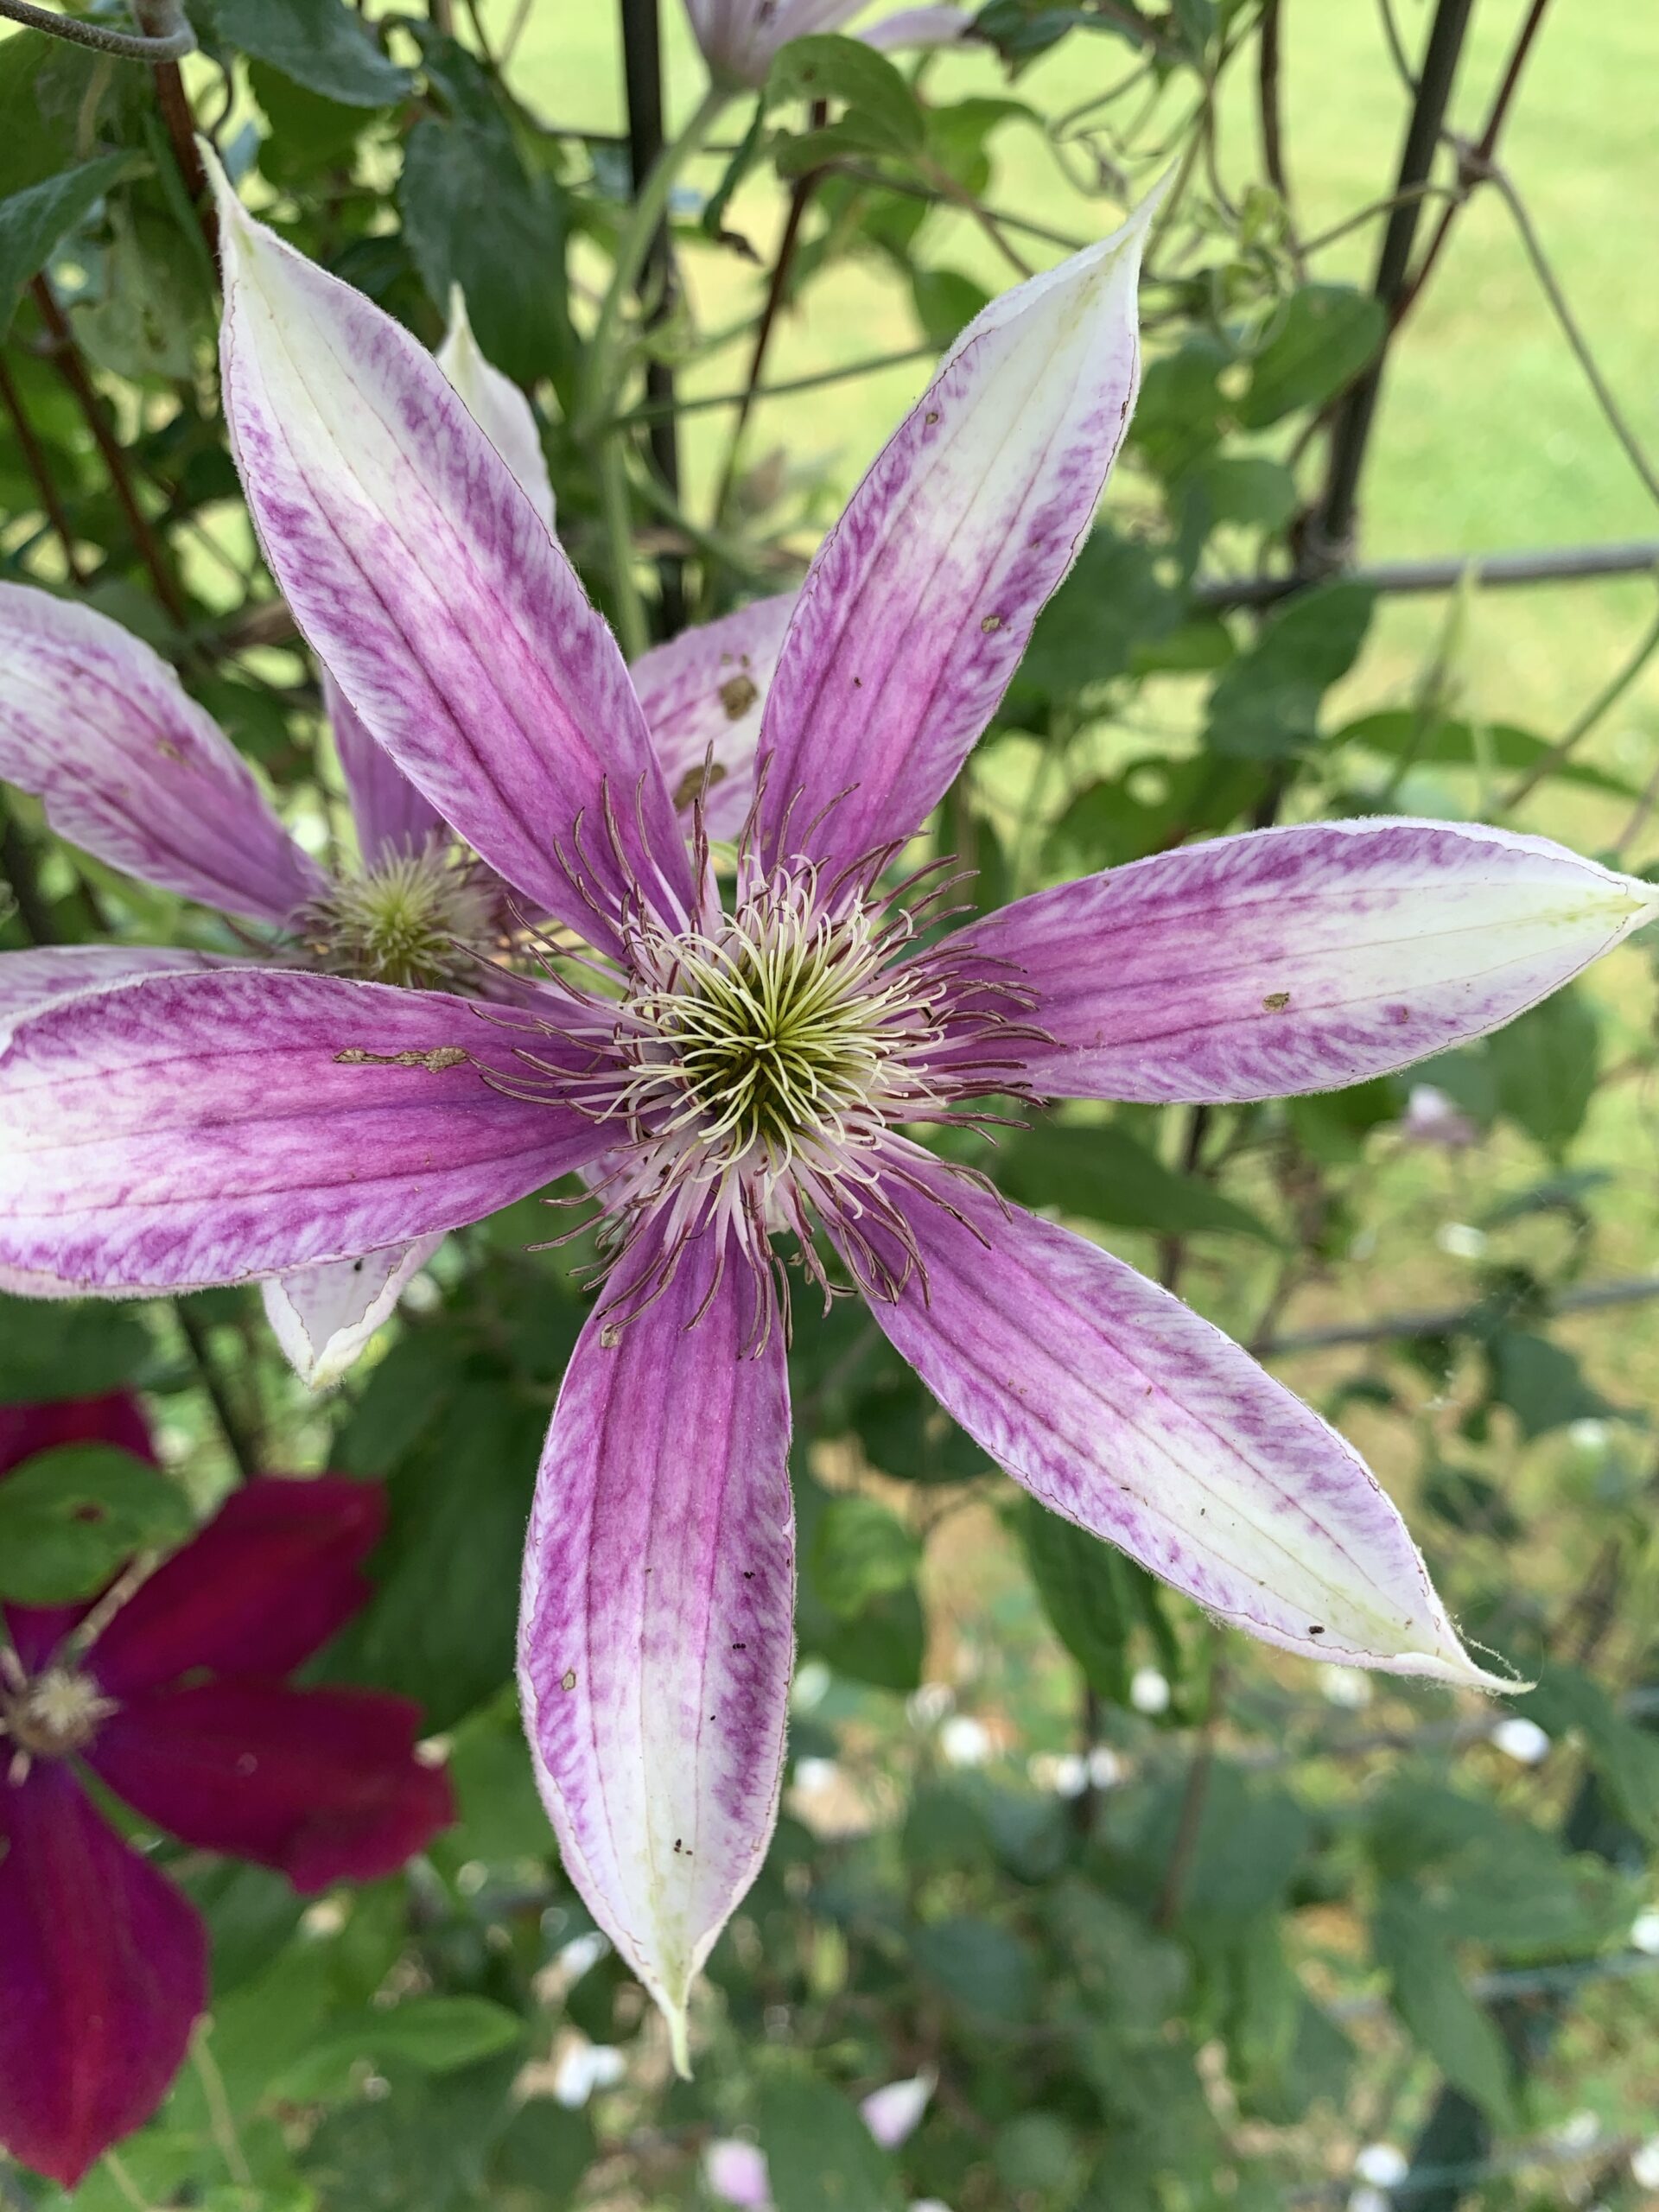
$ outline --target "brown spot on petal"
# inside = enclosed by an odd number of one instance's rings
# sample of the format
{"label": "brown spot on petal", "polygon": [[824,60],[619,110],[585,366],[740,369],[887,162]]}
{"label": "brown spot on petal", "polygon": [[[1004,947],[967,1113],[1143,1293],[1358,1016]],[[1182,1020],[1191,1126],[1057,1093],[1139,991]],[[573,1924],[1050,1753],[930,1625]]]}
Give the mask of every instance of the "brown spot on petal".
{"label": "brown spot on petal", "polygon": [[930,426],[938,423],[939,419],[939,410],[928,410],[925,416],[925,423]]}
{"label": "brown spot on petal", "polygon": [[464,1047],[441,1047],[425,1052],[408,1050],[394,1054],[380,1054],[359,1048],[346,1048],[333,1056],[336,1064],[349,1065],[374,1065],[418,1068],[435,1072],[469,1063],[471,1056]]}
{"label": "brown spot on petal", "polygon": [[673,804],[677,810],[690,805],[704,797],[728,777],[728,770],[719,763],[707,762],[687,771],[676,787],[673,795]]}
{"label": "brown spot on petal", "polygon": [[566,1692],[573,1690],[576,1685],[577,1676],[575,1669],[567,1669],[561,1679],[561,1688]]}
{"label": "brown spot on petal", "polygon": [[1263,1008],[1268,1011],[1275,1012],[1283,1010],[1289,1005],[1291,995],[1288,991],[1280,991],[1267,995],[1262,1001]]}
{"label": "brown spot on petal", "polygon": [[759,696],[758,687],[747,673],[737,673],[719,685],[719,696],[728,719],[734,721],[741,719],[755,703]]}
{"label": "brown spot on petal", "polygon": [[993,613],[982,618],[981,625],[982,632],[988,633],[996,631],[1002,626],[1002,618],[998,614]]}

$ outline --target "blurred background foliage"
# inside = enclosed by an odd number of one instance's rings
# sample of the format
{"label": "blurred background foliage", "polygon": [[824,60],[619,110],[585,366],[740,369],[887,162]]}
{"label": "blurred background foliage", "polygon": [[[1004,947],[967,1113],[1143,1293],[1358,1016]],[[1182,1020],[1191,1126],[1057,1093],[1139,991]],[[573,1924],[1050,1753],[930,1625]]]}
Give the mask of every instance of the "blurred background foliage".
{"label": "blurred background foliage", "polygon": [[[1344,1427],[1402,1503],[1465,1630],[1538,1681],[1502,1711],[1245,1647],[1070,1527],[1027,1509],[850,1308],[796,1355],[802,1644],[785,1815],[766,1870],[712,1959],[695,2082],[672,2082],[659,2027],[561,1875],[529,1776],[509,1683],[518,1559],[539,1443],[582,1305],[533,1204],[455,1238],[343,1390],[314,1400],[287,1373],[244,1292],[143,1308],[0,1307],[0,1399],[17,1402],[135,1384],[150,1395],[169,1471],[197,1514],[251,1465],[384,1476],[393,1503],[372,1604],[324,1658],[327,1675],[413,1694],[448,1752],[463,1820],[402,1878],[302,1908],[275,1875],[164,1852],[213,1927],[213,2061],[74,2196],[77,2212],[706,2207],[709,2142],[748,2135],[767,2152],[779,2212],[867,2212],[936,2198],[962,2212],[1651,2204],[1659,2013],[1659,1669],[1655,1667],[1655,982],[1640,944],[1479,1049],[1349,1094],[1213,1113],[1071,1108],[1005,1143],[1004,1186],[1160,1273]],[[607,610],[661,631],[790,583],[944,346],[991,293],[1103,230],[1171,162],[1179,180],[1149,256],[1146,391],[1105,511],[935,832],[978,868],[981,901],[1254,822],[1391,810],[1537,827],[1635,869],[1659,861],[1654,543],[1607,579],[1500,587],[1462,556],[1653,536],[1659,297],[1643,273],[1659,173],[1651,118],[1659,22],[1650,5],[1400,0],[989,0],[959,51],[896,63],[842,38],[790,48],[682,175],[598,436],[572,435],[594,315],[632,195],[622,19],[649,95],[652,7],[590,0],[432,0],[429,15],[340,0],[191,0],[200,49],[176,76],[17,29],[0,41],[0,575],[80,593],[169,655],[319,852],[347,834],[315,678],[252,545],[216,404],[213,276],[181,102],[281,231],[435,345],[456,284],[486,353],[535,399],[569,552]],[[206,919],[54,842],[31,802],[4,795],[1,942],[213,940]],[[897,2152],[868,2140],[855,2101],[881,2081],[937,2075],[927,2117]],[[1447,237],[1421,295],[1374,282],[1391,204]],[[677,0],[664,0],[659,85],[672,130],[705,81]],[[0,1527],[0,1593],[23,1594],[38,1529]],[[626,471],[626,562],[602,518],[601,453]],[[1380,417],[1357,452],[1353,397],[1388,343]],[[1364,461],[1358,532],[1330,499],[1342,453]],[[0,2196],[20,2208],[70,2201],[0,2163]],[[1436,563],[1425,594],[1371,572],[1390,560]],[[1413,116],[1433,167],[1395,194]]]}

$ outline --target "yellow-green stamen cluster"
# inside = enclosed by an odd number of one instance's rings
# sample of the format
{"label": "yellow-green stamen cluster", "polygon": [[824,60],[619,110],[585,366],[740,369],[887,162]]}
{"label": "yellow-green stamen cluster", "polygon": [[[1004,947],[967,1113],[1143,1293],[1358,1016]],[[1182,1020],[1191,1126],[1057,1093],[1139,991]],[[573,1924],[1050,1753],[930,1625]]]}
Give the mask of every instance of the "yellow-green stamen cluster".
{"label": "yellow-green stamen cluster", "polygon": [[491,898],[469,871],[433,845],[412,853],[398,855],[364,875],[340,881],[301,917],[301,938],[314,964],[328,972],[404,988],[470,991],[478,988],[479,957],[488,950],[496,924]]}
{"label": "yellow-green stamen cluster", "polygon": [[102,1694],[94,1681],[72,1669],[55,1666],[32,1678],[24,1676],[15,1652],[8,1649],[3,1656],[9,1663],[0,1670],[0,1734],[12,1745],[11,1767],[25,1770],[32,1758],[62,1758],[80,1750],[91,1740],[100,1721],[116,1710],[115,1703]]}

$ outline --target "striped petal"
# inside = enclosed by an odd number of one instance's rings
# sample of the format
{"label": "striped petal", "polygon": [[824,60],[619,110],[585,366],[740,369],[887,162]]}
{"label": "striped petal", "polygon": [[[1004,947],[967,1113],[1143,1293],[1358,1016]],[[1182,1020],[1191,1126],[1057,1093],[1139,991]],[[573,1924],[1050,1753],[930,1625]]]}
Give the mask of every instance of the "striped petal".
{"label": "striped petal", "polygon": [[0,584],[0,777],[41,800],[54,830],[89,854],[147,882],[238,915],[279,922],[321,887],[323,876],[279,823],[249,769],[208,715],[187,696],[171,668],[138,639],[90,608],[22,585]]}
{"label": "striped petal", "polygon": [[1471,1662],[1455,1634],[1398,1512],[1351,1446],[1230,1338],[1105,1251],[957,1178],[916,1148],[906,1148],[921,1196],[902,1197],[926,1277],[890,1304],[873,1304],[875,1320],[953,1418],[1041,1503],[1121,1548],[1231,1626],[1311,1658],[1395,1671],[1457,1685],[1510,1688]]}
{"label": "striped petal", "polygon": [[286,971],[156,977],[59,1006],[20,1022],[0,1059],[0,1278],[22,1288],[124,1294],[232,1282],[372,1252],[463,1225],[558,1178],[599,1150],[592,1123],[563,1105],[505,1097],[489,1078],[524,1083],[511,1029],[465,1000]]}
{"label": "striped petal", "polygon": [[395,1309],[404,1288],[431,1257],[443,1240],[441,1234],[347,1260],[294,1270],[264,1282],[263,1293],[265,1313],[282,1348],[300,1376],[315,1390],[328,1388],[341,1378]]}
{"label": "striped petal", "polygon": [[707,834],[717,839],[736,838],[753,803],[755,756],[763,707],[796,601],[793,593],[760,601],[650,649],[633,664],[632,674],[671,793],[683,813],[701,798]]}
{"label": "striped petal", "polygon": [[690,903],[690,862],[620,653],[536,509],[431,356],[370,301],[314,266],[251,219],[218,175],[226,296],[220,347],[225,406],[249,503],[270,563],[302,628],[369,729],[460,835],[536,906],[610,947],[624,899],[636,883],[664,912]]}
{"label": "striped petal", "polygon": [[765,781],[760,823],[766,855],[849,859],[912,833],[944,792],[995,709],[1024,651],[1037,614],[1076,559],[1126,429],[1140,378],[1135,283],[1155,194],[1118,232],[991,302],[963,334],[921,400],[874,464],[808,572],[766,704],[760,741]]}
{"label": "striped petal", "polygon": [[471,328],[463,293],[458,285],[452,289],[449,323],[445,340],[436,356],[438,364],[550,531],[555,527],[556,501],[533,410],[521,390],[486,359]]}
{"label": "striped petal", "polygon": [[15,1020],[61,1001],[155,973],[196,970],[236,963],[212,955],[179,948],[130,947],[108,944],[48,947],[0,953],[0,1046]]}
{"label": "striped petal", "polygon": [[1145,1101],[1242,1101],[1341,1087],[1389,1072],[1497,1028],[1549,994],[1659,912],[1659,887],[1607,870],[1545,839],[1479,826],[1377,817],[1258,831],[1161,855],[1018,901],[952,940],[961,961],[1007,963],[1034,996],[1031,1021],[1048,1040],[1017,1044],[1025,1081],[1038,1093]]}
{"label": "striped petal", "polygon": [[325,668],[321,674],[324,702],[347,791],[362,862],[371,871],[396,858],[419,851],[433,836],[448,833],[435,808],[372,736],[331,674]]}
{"label": "striped petal", "polygon": [[519,1669],[525,1725],[542,1791],[569,1872],[594,1915],[668,2018],[677,2068],[689,2069],[686,2012],[691,1983],[722,1926],[759,1871],[777,1815],[792,1643],[793,1567],[786,1361],[779,1334],[758,1357],[744,1357],[754,1292],[747,1268],[718,1269],[707,1241],[687,1250],[672,1283],[618,1337],[602,1313],[590,1319],[567,1371],[542,1465],[524,1563]]}

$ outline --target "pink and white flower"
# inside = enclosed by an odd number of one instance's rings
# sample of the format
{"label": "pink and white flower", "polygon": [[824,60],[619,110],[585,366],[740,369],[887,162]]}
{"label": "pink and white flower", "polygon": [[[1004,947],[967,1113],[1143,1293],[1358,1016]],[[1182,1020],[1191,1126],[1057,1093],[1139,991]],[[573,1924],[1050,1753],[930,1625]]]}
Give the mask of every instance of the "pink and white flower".
{"label": "pink and white flower", "polygon": [[[715,82],[735,88],[758,89],[765,86],[773,57],[789,41],[809,35],[840,31],[861,14],[868,0],[686,0],[692,30]],[[853,25],[852,35],[882,50],[920,48],[954,44],[972,29],[972,14],[949,4],[927,4],[901,8],[870,23]]]}
{"label": "pink and white flower", "polygon": [[[236,953],[124,945],[76,945],[0,954],[0,1038],[16,1016],[140,975],[266,963],[488,997],[507,987],[499,960],[515,927],[505,887],[493,871],[459,852],[437,810],[370,735],[326,668],[321,684],[357,836],[358,865],[333,880],[288,833],[234,748],[158,654],[105,615],[37,589],[0,582],[0,777],[41,800],[57,832],[109,865],[220,912],[242,945]],[[633,675],[664,773],[677,789],[702,792],[716,834],[740,823],[747,804],[760,707],[792,601],[785,595],[761,602],[646,653]],[[263,1290],[269,1320],[296,1370],[315,1388],[335,1382],[357,1357],[442,1239],[436,1235],[266,1278]],[[530,404],[476,346],[458,290],[439,365],[551,531],[555,501]]]}
{"label": "pink and white flower", "polygon": [[582,1169],[598,1194],[610,1271],[565,1377],[543,1463],[524,1572],[520,1684],[537,1775],[569,1871],[599,1923],[664,2011],[683,2067],[691,1982],[766,1851],[782,1774],[794,1581],[783,1251],[819,1287],[852,1289],[961,1426],[1020,1484],[1237,1627],[1309,1658],[1492,1687],[1461,1644],[1398,1514],[1351,1447],[1218,1331],[1093,1243],[1015,1207],[918,1140],[1007,1096],[1241,1101],[1356,1084],[1500,1026],[1653,917],[1659,892],[1540,839],[1428,821],[1319,823],[1214,841],[1045,892],[942,938],[899,855],[955,779],[1090,524],[1139,383],[1135,293],[1147,216],[993,302],[962,335],[819,551],[788,624],[764,707],[731,899],[723,903],[699,798],[687,842],[671,779],[620,654],[531,500],[433,361],[397,325],[251,220],[223,188],[225,400],[251,512],[295,617],[367,730],[463,841],[549,921],[544,970],[508,1006],[327,976],[246,969],[153,976],[19,1018],[0,1063],[0,1263],[13,1281],[115,1295],[272,1276],[440,1235]]}

